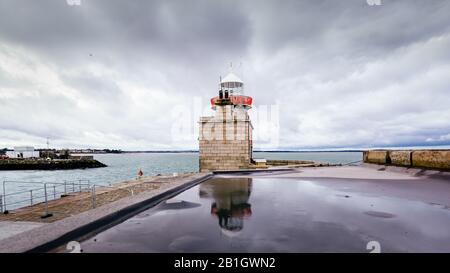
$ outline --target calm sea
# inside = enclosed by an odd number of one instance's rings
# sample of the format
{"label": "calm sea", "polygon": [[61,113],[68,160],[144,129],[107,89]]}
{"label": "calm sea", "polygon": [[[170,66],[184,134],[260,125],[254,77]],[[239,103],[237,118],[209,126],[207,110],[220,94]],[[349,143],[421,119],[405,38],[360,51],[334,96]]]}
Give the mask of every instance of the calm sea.
{"label": "calm sea", "polygon": [[[168,174],[198,171],[198,153],[190,152],[192,153],[135,153],[113,154],[95,154],[94,158],[108,165],[108,167],[92,169],[65,170],[43,171],[38,170],[22,171],[0,171],[0,182],[7,180],[19,181],[48,182],[61,182],[64,180],[73,180],[86,179],[95,184],[100,185],[106,185],[135,178],[137,173],[138,169],[142,169],[145,175]],[[282,153],[254,152],[254,158],[278,159],[286,159],[309,160],[333,163],[348,163],[358,161],[362,159],[362,152],[292,152]],[[14,182],[6,185],[8,193],[24,189],[22,184],[20,188],[14,188]]]}
{"label": "calm sea", "polygon": [[[3,181],[38,182],[52,182],[63,183],[64,181],[81,180],[89,180],[90,183],[98,185],[109,185],[119,182],[136,178],[136,174],[140,168],[146,175],[168,174],[198,171],[198,153],[190,152],[192,153],[136,153],[114,154],[95,154],[94,158],[108,165],[109,167],[93,169],[66,170],[48,171],[0,171],[0,193],[3,193]],[[358,161],[362,159],[362,152],[297,152],[279,153],[255,152],[252,157],[256,158],[277,159],[287,159],[310,160],[333,163],[348,163]],[[44,201],[43,186],[29,183],[10,183],[6,182],[5,186],[7,210],[25,206],[30,204],[30,190],[33,190],[33,199],[34,203]],[[57,198],[58,195],[54,193],[55,189],[50,186],[49,193],[49,199]],[[60,188],[55,191],[60,191],[65,192]]]}

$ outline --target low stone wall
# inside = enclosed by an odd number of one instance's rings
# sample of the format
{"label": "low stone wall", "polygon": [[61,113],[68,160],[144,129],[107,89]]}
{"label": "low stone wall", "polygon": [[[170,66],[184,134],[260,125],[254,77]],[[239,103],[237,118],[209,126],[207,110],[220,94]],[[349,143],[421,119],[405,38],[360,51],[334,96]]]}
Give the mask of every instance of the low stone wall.
{"label": "low stone wall", "polygon": [[369,163],[391,165],[410,167],[424,168],[446,170],[450,170],[450,150],[398,150],[386,151],[377,150],[375,151],[363,151],[363,160],[365,163]]}
{"label": "low stone wall", "polygon": [[316,163],[314,161],[296,160],[269,160],[270,159],[266,160],[266,162],[267,165],[276,166],[293,165],[304,164],[312,164]]}

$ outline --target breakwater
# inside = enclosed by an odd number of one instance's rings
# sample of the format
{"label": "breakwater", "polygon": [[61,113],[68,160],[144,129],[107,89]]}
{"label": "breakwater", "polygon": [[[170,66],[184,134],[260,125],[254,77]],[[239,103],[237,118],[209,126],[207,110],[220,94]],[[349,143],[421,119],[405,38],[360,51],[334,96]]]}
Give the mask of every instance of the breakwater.
{"label": "breakwater", "polygon": [[315,163],[314,161],[304,160],[283,160],[273,159],[269,159],[266,161],[267,165],[273,166],[277,166],[294,165],[312,164],[316,164]]}
{"label": "breakwater", "polygon": [[411,167],[431,169],[436,169],[450,171],[450,150],[373,150],[369,151],[363,151],[363,161],[366,163],[370,163],[386,165],[391,165],[407,167]]}
{"label": "breakwater", "polygon": [[94,159],[57,159],[53,160],[39,159],[4,159],[0,161],[0,170],[55,170],[70,169],[74,169],[95,168],[106,167],[106,165]]}

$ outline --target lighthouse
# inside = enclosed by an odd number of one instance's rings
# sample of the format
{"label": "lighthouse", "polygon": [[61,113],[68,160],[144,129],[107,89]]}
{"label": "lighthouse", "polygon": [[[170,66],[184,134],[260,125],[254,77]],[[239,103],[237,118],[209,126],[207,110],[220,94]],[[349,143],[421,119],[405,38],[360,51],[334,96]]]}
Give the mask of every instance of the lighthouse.
{"label": "lighthouse", "polygon": [[244,82],[231,70],[228,75],[219,81],[219,89],[216,96],[210,99],[211,107],[215,112],[214,116],[201,117],[199,123],[199,163],[200,171],[229,170],[235,170],[248,168],[251,164],[252,154],[252,133],[253,127],[248,114],[248,110],[252,108],[252,98],[244,95]]}

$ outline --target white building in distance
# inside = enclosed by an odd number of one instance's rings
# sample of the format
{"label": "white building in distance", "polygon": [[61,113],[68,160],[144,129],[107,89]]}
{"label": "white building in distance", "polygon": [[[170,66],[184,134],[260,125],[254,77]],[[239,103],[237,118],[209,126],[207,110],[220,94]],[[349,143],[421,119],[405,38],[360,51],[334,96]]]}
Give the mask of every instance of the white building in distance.
{"label": "white building in distance", "polygon": [[16,146],[18,147],[14,147],[14,151],[8,151],[6,155],[11,158],[39,158],[40,154],[39,151],[35,151],[34,147],[28,146]]}

